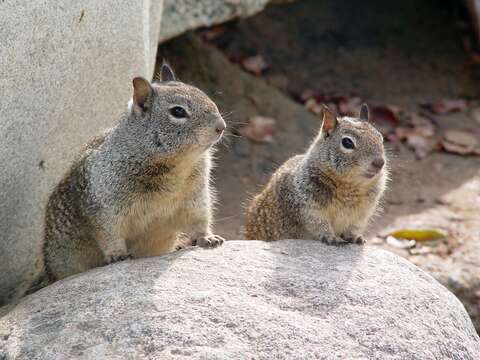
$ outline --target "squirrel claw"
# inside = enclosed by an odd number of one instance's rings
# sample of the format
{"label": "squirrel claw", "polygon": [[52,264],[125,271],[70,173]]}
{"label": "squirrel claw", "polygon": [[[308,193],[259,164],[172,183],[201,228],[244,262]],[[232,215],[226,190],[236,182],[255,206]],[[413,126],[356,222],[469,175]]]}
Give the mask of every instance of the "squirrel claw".
{"label": "squirrel claw", "polygon": [[217,235],[210,235],[206,236],[203,236],[193,240],[193,245],[195,245],[204,248],[211,248],[216,247],[222,244],[225,240],[221,237]]}
{"label": "squirrel claw", "polygon": [[344,240],[348,243],[356,244],[360,245],[365,244],[366,241],[365,240],[361,235],[349,234],[342,234],[341,237]]}
{"label": "squirrel claw", "polygon": [[175,248],[175,251],[178,251],[183,250],[187,248],[187,245],[181,244],[179,246],[178,244]]}
{"label": "squirrel claw", "polygon": [[126,254],[122,255],[112,255],[106,256],[106,262],[107,264],[111,264],[116,262],[123,261],[129,259],[133,259],[133,256],[129,254]]}
{"label": "squirrel claw", "polygon": [[325,243],[329,245],[333,245],[337,246],[346,245],[347,243],[348,242],[344,239],[340,237],[333,235],[324,235],[319,239],[324,243]]}
{"label": "squirrel claw", "polygon": [[354,242],[355,244],[362,245],[366,243],[366,240],[361,236],[357,236]]}

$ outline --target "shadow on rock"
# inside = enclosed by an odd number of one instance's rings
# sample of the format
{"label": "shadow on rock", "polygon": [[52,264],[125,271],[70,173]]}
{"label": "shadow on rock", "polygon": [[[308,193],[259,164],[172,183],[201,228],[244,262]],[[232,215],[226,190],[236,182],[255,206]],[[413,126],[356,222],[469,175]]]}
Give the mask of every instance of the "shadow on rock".
{"label": "shadow on rock", "polygon": [[[271,250],[276,256],[275,271],[272,278],[264,284],[266,290],[273,296],[277,294],[277,298],[272,299],[276,306],[286,311],[300,311],[316,316],[333,311],[345,301],[348,294],[348,287],[350,282],[358,281],[359,274],[355,272],[357,264],[362,259],[363,247],[358,245],[336,246],[318,245],[308,240],[296,240],[287,242],[279,241]],[[314,256],[321,251],[318,257]]]}

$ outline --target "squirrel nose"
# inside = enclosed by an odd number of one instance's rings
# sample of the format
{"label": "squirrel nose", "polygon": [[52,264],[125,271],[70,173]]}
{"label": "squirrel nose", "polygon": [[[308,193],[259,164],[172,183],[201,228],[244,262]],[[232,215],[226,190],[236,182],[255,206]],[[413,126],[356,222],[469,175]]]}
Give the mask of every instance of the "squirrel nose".
{"label": "squirrel nose", "polygon": [[382,158],[377,158],[373,160],[371,164],[372,164],[373,167],[379,170],[382,169],[385,163],[385,160]]}
{"label": "squirrel nose", "polygon": [[221,123],[220,123],[216,125],[216,129],[215,130],[217,134],[222,134],[223,132],[226,128],[226,124],[223,122]]}

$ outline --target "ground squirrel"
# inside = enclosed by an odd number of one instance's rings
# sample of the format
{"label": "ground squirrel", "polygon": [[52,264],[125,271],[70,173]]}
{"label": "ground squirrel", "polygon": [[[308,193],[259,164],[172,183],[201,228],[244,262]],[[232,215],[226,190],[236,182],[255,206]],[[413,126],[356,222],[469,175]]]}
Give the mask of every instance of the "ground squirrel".
{"label": "ground squirrel", "polygon": [[178,234],[186,234],[194,244],[204,247],[217,246],[224,240],[211,232],[212,202],[212,193],[209,182],[211,163],[210,147],[221,138],[226,125],[215,103],[199,89],[176,80],[173,72],[168,65],[163,65],[161,71],[161,82],[152,84],[140,77],[133,79],[133,97],[129,104],[129,109],[121,118],[117,126],[90,141],[86,148],[54,190],[49,199],[46,212],[43,252],[45,269],[50,282],[88,269],[131,257],[153,256],[174,250]]}
{"label": "ground squirrel", "polygon": [[369,113],[368,106],[363,104],[358,118],[347,117],[337,118],[324,105],[322,126],[318,135],[305,154],[294,156],[287,161],[275,172],[263,191],[253,199],[247,210],[245,233],[247,239],[274,240],[287,238],[316,239],[331,244],[354,243],[364,243],[361,232],[376,209],[380,198],[386,186],[387,174],[382,134],[368,122]]}

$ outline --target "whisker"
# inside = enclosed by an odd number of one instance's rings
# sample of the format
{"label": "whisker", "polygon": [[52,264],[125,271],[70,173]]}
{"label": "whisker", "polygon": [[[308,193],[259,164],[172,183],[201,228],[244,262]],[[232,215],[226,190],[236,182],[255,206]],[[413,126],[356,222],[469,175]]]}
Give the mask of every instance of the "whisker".
{"label": "whisker", "polygon": [[248,125],[248,123],[247,122],[235,121],[229,121],[229,124],[238,125]]}
{"label": "whisker", "polygon": [[242,138],[243,136],[237,134],[231,133],[227,133],[229,134],[225,134],[224,137],[229,137]]}
{"label": "whisker", "polygon": [[226,113],[221,112],[222,117],[227,117],[233,115],[234,112],[232,111],[228,111],[230,112],[224,112]]}
{"label": "whisker", "polygon": [[232,150],[230,144],[228,144],[224,142],[221,142],[217,145],[220,147],[224,148],[227,152],[231,152]]}

